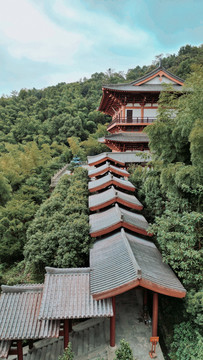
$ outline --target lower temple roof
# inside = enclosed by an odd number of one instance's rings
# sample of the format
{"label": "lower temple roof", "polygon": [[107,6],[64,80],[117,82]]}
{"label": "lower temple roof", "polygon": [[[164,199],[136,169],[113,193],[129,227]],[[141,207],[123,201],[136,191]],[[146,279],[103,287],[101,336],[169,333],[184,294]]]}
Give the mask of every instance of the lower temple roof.
{"label": "lower temple roof", "polygon": [[149,225],[145,218],[141,215],[124,209],[115,204],[112,208],[102,212],[93,214],[89,216],[90,228],[90,234],[92,237],[96,237],[104,235],[117,229],[123,227],[144,235],[152,236],[153,235],[147,232]]}
{"label": "lower temple roof", "polygon": [[98,167],[90,170],[88,171],[88,175],[90,178],[105,174],[107,172],[109,172],[117,174],[124,177],[129,177],[129,172],[127,170],[119,168],[119,167],[111,165],[109,162],[106,162],[105,164]]}
{"label": "lower temple roof", "polygon": [[120,188],[130,191],[135,191],[135,187],[134,186],[130,181],[121,179],[111,174],[108,174],[102,177],[102,178],[90,181],[89,180],[88,187],[89,191],[91,192],[95,192],[99,190],[103,189],[111,185],[114,185]]}
{"label": "lower temple roof", "polygon": [[186,296],[186,291],[174,273],[168,265],[163,263],[161,254],[153,243],[142,239],[134,235],[129,234],[122,229],[115,234],[107,237],[94,243],[93,249],[90,250],[90,265],[92,270],[90,275],[91,293],[95,299],[102,299],[117,295],[129,290],[135,287],[140,286],[162,294],[181,298]]}
{"label": "lower temple roof", "polygon": [[90,279],[90,268],[69,268],[59,269],[46,267],[46,271],[43,295],[39,316],[40,319],[69,319],[73,318],[75,319],[80,318],[109,317],[113,315],[112,300],[110,299],[95,301],[90,293],[90,287],[89,283]]}
{"label": "lower temple roof", "polygon": [[123,166],[128,163],[146,163],[150,161],[151,161],[151,155],[149,151],[127,151],[125,152],[106,152],[96,155],[92,156],[88,156],[88,165],[91,166],[101,164],[107,161],[111,161],[117,164],[117,163]]}
{"label": "lower temple roof", "polygon": [[59,321],[48,321],[50,320],[39,321],[37,316],[39,312],[42,298],[43,285],[39,284],[31,285],[24,285],[8,286],[2,285],[2,293],[0,299],[0,340],[23,339],[37,339],[59,337],[59,333],[60,325]]}
{"label": "lower temple roof", "polygon": [[103,208],[111,204],[116,202],[129,207],[133,209],[142,210],[143,206],[139,201],[134,195],[130,195],[118,190],[117,191],[113,185],[111,188],[106,190],[101,193],[90,195],[88,201],[89,199],[89,208],[91,211],[95,211]]}
{"label": "lower temple roof", "polygon": [[149,138],[147,134],[140,131],[141,132],[124,132],[116,133],[104,136],[106,141],[118,142],[122,142],[141,143],[145,142],[147,143],[149,142]]}

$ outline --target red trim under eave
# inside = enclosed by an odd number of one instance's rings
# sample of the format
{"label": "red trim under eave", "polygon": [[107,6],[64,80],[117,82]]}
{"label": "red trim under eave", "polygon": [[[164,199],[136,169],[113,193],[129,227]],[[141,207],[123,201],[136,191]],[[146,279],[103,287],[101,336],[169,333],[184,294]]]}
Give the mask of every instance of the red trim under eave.
{"label": "red trim under eave", "polygon": [[93,237],[97,237],[101,236],[105,234],[107,234],[121,227],[122,226],[122,222],[118,222],[118,223],[107,228],[97,231],[91,233],[90,231],[90,236]]}
{"label": "red trim under eave", "polygon": [[137,227],[131,224],[124,222],[123,223],[123,227],[124,227],[130,230],[138,233],[143,235],[150,236],[150,237],[153,236],[153,233],[149,233],[145,230]]}
{"label": "red trim under eave", "polygon": [[123,227],[133,231],[140,234],[148,236],[153,236],[153,234],[149,233],[145,230],[132,225],[122,221],[121,221],[117,223],[104,229],[93,232],[92,233],[90,232],[91,237],[98,237],[109,233],[121,227]]}
{"label": "red trim under eave", "polygon": [[88,175],[90,178],[105,174],[105,173],[110,171],[111,172],[125,177],[129,177],[131,175],[129,174],[124,174],[120,171],[116,169],[115,171],[115,169],[111,169],[110,165],[109,167],[104,170],[101,170],[96,173]]}
{"label": "red trim under eave", "polygon": [[95,211],[108,206],[114,203],[115,201],[116,203],[116,197],[106,202],[95,206],[90,207],[88,208],[92,211]]}
{"label": "red trim under eave", "polygon": [[164,295],[179,298],[184,298],[186,295],[186,291],[179,291],[174,289],[170,289],[163,286],[160,286],[156,284],[146,280],[142,279],[136,279],[138,280],[133,280],[130,282],[120,286],[114,289],[104,291],[104,292],[93,294],[92,295],[94,300],[100,300],[112,297],[123,293],[129,290],[137,287],[140,286],[142,287]]}
{"label": "red trim under eave", "polygon": [[101,190],[108,187],[108,186],[113,185],[118,186],[118,187],[129,191],[133,191],[133,193],[136,189],[133,187],[128,186],[121,184],[120,183],[115,181],[115,179],[113,180],[111,180],[103,184],[91,189],[89,189],[89,192],[95,192],[99,190]]}
{"label": "red trim under eave", "polygon": [[97,300],[104,299],[118,295],[128,291],[138,286],[139,286],[139,280],[137,279],[138,280],[133,280],[130,282],[126,284],[120,286],[116,288],[111,290],[107,290],[101,293],[96,294],[92,294],[93,298],[93,299]]}
{"label": "red trim under eave", "polygon": [[125,166],[125,163],[117,160],[111,159],[113,158],[106,157],[104,158],[99,160],[91,163],[91,164],[88,165],[90,166],[94,166],[104,162],[105,161],[109,160],[110,161],[114,162],[115,164],[119,164],[123,166]]}
{"label": "red trim under eave", "polygon": [[186,295],[186,290],[180,291],[181,290],[172,289],[166,288],[168,287],[161,286],[150,281],[149,280],[141,279],[140,282],[140,286],[158,293],[173,297],[180,298],[184,298]]}
{"label": "red trim under eave", "polygon": [[123,200],[118,197],[116,197],[104,203],[98,204],[100,205],[93,206],[89,208],[91,211],[95,211],[101,209],[110,205],[116,202],[122,204],[131,209],[142,210],[143,208],[144,207],[139,205],[133,204],[131,203]]}
{"label": "red trim under eave", "polygon": [[107,182],[94,188],[89,189],[89,191],[90,193],[95,192],[102,189],[107,187],[111,185],[112,184],[112,180],[111,180]]}

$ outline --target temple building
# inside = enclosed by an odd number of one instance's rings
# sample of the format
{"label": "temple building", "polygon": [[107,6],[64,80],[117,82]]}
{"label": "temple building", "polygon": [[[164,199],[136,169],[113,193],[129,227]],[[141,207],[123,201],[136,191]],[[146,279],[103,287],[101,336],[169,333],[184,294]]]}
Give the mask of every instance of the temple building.
{"label": "temple building", "polygon": [[161,66],[144,76],[130,83],[116,84],[103,86],[103,95],[98,110],[112,117],[112,120],[107,129],[109,133],[104,139],[99,140],[104,143],[114,152],[120,152],[140,150],[143,151],[149,149],[148,144],[149,140],[147,135],[142,131],[145,127],[151,124],[156,120],[158,105],[158,101],[160,93],[164,88],[163,84],[169,84],[171,87],[171,91],[181,92],[184,81]]}

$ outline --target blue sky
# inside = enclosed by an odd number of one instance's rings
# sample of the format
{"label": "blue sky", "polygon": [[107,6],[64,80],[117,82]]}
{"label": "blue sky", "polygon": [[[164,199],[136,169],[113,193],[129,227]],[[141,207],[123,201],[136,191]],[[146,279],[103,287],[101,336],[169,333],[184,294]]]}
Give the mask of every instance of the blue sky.
{"label": "blue sky", "polygon": [[203,0],[197,0],[49,0],[0,0],[0,95],[4,94],[9,95],[14,90],[18,91],[22,88],[42,88],[62,82],[72,82],[84,77],[89,77],[96,72],[104,72],[109,68],[118,71],[125,71],[138,65],[150,65],[155,58],[160,53],[166,54],[177,53],[180,47],[189,44],[199,46],[203,41]]}

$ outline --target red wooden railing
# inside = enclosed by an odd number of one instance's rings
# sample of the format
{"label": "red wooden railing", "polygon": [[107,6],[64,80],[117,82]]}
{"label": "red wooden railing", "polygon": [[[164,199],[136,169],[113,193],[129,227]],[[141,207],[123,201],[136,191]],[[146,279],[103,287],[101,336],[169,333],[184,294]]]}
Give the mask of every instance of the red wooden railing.
{"label": "red wooden railing", "polygon": [[146,117],[140,118],[142,117],[136,117],[130,118],[124,117],[126,118],[117,118],[112,121],[109,125],[108,127],[112,126],[113,125],[118,123],[119,124],[141,124],[152,123],[157,119],[153,117]]}

